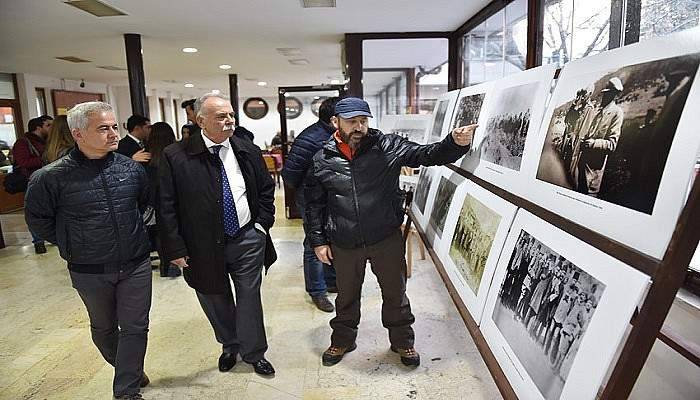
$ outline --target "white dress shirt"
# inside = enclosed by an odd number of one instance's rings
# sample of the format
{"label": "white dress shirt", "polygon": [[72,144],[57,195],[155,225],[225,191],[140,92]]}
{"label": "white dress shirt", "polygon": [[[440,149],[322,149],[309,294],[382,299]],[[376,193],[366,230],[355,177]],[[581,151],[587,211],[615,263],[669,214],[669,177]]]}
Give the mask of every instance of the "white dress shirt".
{"label": "white dress shirt", "polygon": [[[201,134],[205,144],[211,153],[216,154],[212,146],[220,145],[224,146],[219,150],[219,156],[222,160],[229,184],[232,193],[240,227],[242,227],[251,221],[251,215],[246,193],[245,181],[238,162],[232,149],[230,141],[226,140],[221,143],[215,143],[205,135]],[[265,232],[260,226],[258,229]]]}

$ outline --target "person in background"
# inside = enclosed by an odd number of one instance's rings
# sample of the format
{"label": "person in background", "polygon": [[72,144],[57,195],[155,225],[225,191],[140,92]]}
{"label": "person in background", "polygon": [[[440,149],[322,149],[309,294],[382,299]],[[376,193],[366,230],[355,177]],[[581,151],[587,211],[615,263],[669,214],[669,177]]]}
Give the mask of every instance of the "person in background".
{"label": "person in background", "polygon": [[68,154],[75,145],[75,142],[68,127],[67,118],[64,114],[56,117],[53,122],[51,132],[48,137],[46,148],[44,155],[45,163],[49,164]]}
{"label": "person in background", "polygon": [[[12,151],[15,164],[19,167],[26,178],[30,179],[32,175],[44,165],[43,154],[46,148],[46,140],[50,133],[53,121],[53,118],[47,115],[45,115],[31,119],[28,123],[28,131],[25,135],[15,142]],[[44,238],[39,237],[31,228],[29,229],[36,254],[43,254],[47,252],[45,245]]]}
{"label": "person in background", "polygon": [[129,157],[145,166],[149,162],[151,157],[150,153],[145,150],[145,143],[150,133],[151,128],[151,124],[149,119],[140,115],[132,115],[127,121],[126,127],[128,132],[126,136],[119,141],[118,153]]}
{"label": "person in background", "polygon": [[[159,186],[159,171],[158,167],[164,150],[167,146],[175,142],[175,134],[170,125],[164,122],[157,122],[151,126],[151,131],[147,143],[147,147],[152,157],[146,167],[150,185],[150,190],[149,203],[152,209],[151,212],[157,213],[160,195]],[[158,222],[154,214],[146,222],[150,239],[153,247],[157,250],[160,261],[159,271],[161,277],[177,277],[181,275],[181,271],[178,266],[170,263],[164,258],[158,233]]]}
{"label": "person in background", "polygon": [[[282,176],[286,185],[296,189],[295,197],[297,206],[303,218],[305,214],[304,207],[304,179],[308,169],[313,164],[313,156],[322,148],[324,143],[329,139],[335,130],[330,121],[334,114],[335,104],[339,101],[339,97],[332,97],[323,101],[319,108],[319,120],[302,131],[293,143],[282,171]],[[303,268],[306,292],[310,295],[312,301],[318,309],[327,312],[334,312],[334,307],[327,296],[327,291],[337,292],[335,280],[335,271],[330,265],[321,263],[310,245],[306,236],[303,243]]]}
{"label": "person in background", "polygon": [[26,222],[32,231],[58,246],[61,257],[66,260],[73,288],[77,291],[87,310],[93,342],[106,361],[114,367],[113,393],[116,399],[141,399],[140,389],[150,381],[143,371],[147,342],[152,285],[152,278],[147,234],[143,223],[142,214],[147,205],[148,183],[145,170],[131,159],[115,152],[119,139],[118,127],[112,106],[102,102],[88,102],[76,105],[68,113],[68,123],[77,146],[66,156],[38,171],[31,177],[26,194],[25,207]]}
{"label": "person in background", "polygon": [[197,123],[196,116],[193,108],[195,103],[196,99],[189,99],[181,103],[181,107],[185,110],[188,120],[188,124],[183,125],[181,132],[182,141],[187,138],[201,133],[201,129]]}

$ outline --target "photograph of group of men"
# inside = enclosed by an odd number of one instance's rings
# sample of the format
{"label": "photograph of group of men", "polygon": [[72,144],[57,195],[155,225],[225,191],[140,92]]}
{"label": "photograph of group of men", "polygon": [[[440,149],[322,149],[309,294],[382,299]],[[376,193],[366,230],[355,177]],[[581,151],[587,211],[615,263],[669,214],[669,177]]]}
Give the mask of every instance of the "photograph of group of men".
{"label": "photograph of group of men", "polygon": [[438,187],[434,203],[429,222],[432,229],[436,232],[438,237],[441,237],[444,229],[447,215],[449,211],[453,196],[456,189],[457,185],[449,179],[444,177],[441,177]]}
{"label": "photograph of group of men", "polygon": [[602,295],[605,290],[605,285],[522,229],[510,257],[506,275],[501,285],[492,318],[499,330],[542,394],[547,399],[559,399],[576,354]]}
{"label": "photograph of group of men", "polygon": [[615,70],[570,77],[569,81],[560,81],[555,92],[554,106],[537,174],[538,179],[616,204],[648,214],[652,213],[663,173],[680,118],[700,61],[700,53],[626,66]]}

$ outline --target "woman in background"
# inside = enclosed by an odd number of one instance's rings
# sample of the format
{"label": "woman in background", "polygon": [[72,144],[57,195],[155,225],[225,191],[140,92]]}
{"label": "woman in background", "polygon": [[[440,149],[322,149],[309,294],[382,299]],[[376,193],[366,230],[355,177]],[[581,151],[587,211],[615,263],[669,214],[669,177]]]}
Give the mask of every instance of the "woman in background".
{"label": "woman in background", "polygon": [[68,127],[67,118],[64,114],[56,117],[53,121],[52,128],[47,140],[46,150],[43,156],[45,165],[53,162],[69,153],[71,149],[75,146],[75,142]]}
{"label": "woman in background", "polygon": [[155,217],[155,212],[159,204],[159,191],[158,167],[164,148],[175,142],[175,134],[170,125],[164,122],[157,122],[151,126],[151,132],[147,140],[146,148],[151,155],[150,161],[146,166],[150,187],[150,204],[153,214],[150,218],[147,215],[145,218],[151,242],[154,243],[160,259],[160,277],[176,277],[181,275],[180,268],[173,264],[169,264],[164,258],[160,250],[160,241],[158,233],[157,221]]}

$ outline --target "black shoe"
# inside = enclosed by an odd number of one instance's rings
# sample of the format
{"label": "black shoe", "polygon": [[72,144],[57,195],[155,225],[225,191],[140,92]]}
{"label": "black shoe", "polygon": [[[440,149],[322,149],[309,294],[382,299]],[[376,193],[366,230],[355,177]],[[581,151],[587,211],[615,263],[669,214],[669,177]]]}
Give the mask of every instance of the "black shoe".
{"label": "black shoe", "polygon": [[253,366],[255,372],[260,375],[266,376],[275,375],[275,370],[269,361],[264,358],[249,364]]}
{"label": "black shoe", "polygon": [[313,297],[312,296],[312,301],[316,306],[319,310],[330,313],[334,311],[335,310],[333,305],[325,294],[317,296]]}
{"label": "black shoe", "polygon": [[322,364],[325,366],[331,366],[336,364],[341,361],[345,354],[353,351],[357,348],[356,343],[354,343],[350,346],[345,348],[332,345],[323,353],[322,358]]}
{"label": "black shoe", "polygon": [[150,380],[144,371],[140,384],[140,387],[143,388],[149,385],[150,384]]}
{"label": "black shoe", "polygon": [[39,242],[34,244],[35,254],[45,254],[47,251],[46,247],[44,242]]}
{"label": "black shoe", "polygon": [[116,399],[125,400],[142,400],[143,398],[140,393],[135,393],[133,394],[126,394],[113,397]]}
{"label": "black shoe", "polygon": [[420,357],[414,347],[408,348],[402,349],[404,348],[397,348],[391,345],[391,351],[400,354],[401,362],[406,366],[416,367],[420,365]]}
{"label": "black shoe", "polygon": [[230,370],[235,366],[236,362],[236,353],[231,353],[223,352],[219,358],[218,363],[218,367],[220,372],[226,372]]}
{"label": "black shoe", "polygon": [[182,274],[181,270],[180,269],[177,265],[171,264],[168,267],[167,277],[172,277],[172,278],[181,276]]}
{"label": "black shoe", "polygon": [[338,288],[335,286],[328,286],[327,288],[327,292],[330,293],[338,293]]}

